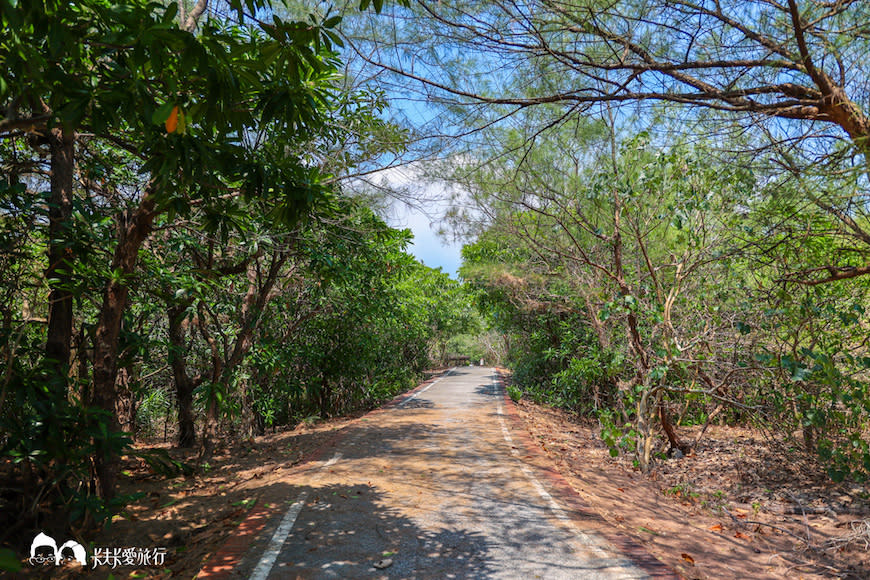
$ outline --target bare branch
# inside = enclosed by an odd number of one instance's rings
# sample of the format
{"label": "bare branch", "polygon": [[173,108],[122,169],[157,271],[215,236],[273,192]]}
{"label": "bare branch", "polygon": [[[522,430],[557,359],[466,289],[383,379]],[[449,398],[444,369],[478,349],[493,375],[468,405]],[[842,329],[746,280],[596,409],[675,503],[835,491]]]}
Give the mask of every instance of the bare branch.
{"label": "bare branch", "polygon": [[[860,266],[861,267],[849,266],[840,266],[842,267],[829,266],[801,271],[790,276],[784,281],[789,281],[806,286],[814,286],[822,284],[854,278],[870,274],[870,265]],[[819,271],[826,271],[830,274],[826,277],[818,279],[807,279],[806,276]]]}
{"label": "bare branch", "polygon": [[198,0],[196,4],[187,15],[182,28],[184,30],[192,33],[197,27],[199,19],[208,7],[208,0]]}

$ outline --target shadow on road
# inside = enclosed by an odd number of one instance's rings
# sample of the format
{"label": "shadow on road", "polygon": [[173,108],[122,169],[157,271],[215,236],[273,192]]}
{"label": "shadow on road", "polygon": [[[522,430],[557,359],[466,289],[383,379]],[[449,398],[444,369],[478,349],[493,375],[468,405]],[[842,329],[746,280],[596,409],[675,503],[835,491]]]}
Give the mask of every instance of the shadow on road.
{"label": "shadow on road", "polygon": [[273,567],[271,578],[420,578],[429,579],[470,578],[590,578],[625,577],[623,558],[586,547],[587,540],[579,540],[574,529],[556,520],[550,505],[539,496],[506,448],[500,421],[493,419],[494,398],[503,394],[489,372],[471,369],[454,373],[471,375],[473,380],[443,385],[400,406],[367,416],[347,429],[323,462],[315,462],[298,472],[298,481],[308,484],[294,489],[288,504],[304,495],[304,505]]}
{"label": "shadow on road", "polygon": [[[272,578],[326,579],[331,578],[462,578],[485,577],[491,573],[488,556],[489,548],[484,535],[459,528],[437,531],[421,529],[415,522],[389,507],[386,499],[374,488],[364,483],[349,486],[333,485],[321,487],[298,488],[293,494],[307,493],[306,505],[296,522],[272,571]],[[386,567],[377,569],[375,563]]]}
{"label": "shadow on road", "polygon": [[401,403],[398,407],[400,409],[413,409],[430,408],[434,408],[435,404],[430,400],[424,398],[416,397],[415,398],[406,400]]}
{"label": "shadow on road", "polygon": [[465,376],[475,374],[473,370],[470,370],[475,367],[457,367],[451,371],[449,375],[450,377],[454,377]]}
{"label": "shadow on road", "polygon": [[496,384],[490,382],[486,384],[482,384],[476,388],[475,392],[476,394],[488,397],[501,397],[501,388]]}

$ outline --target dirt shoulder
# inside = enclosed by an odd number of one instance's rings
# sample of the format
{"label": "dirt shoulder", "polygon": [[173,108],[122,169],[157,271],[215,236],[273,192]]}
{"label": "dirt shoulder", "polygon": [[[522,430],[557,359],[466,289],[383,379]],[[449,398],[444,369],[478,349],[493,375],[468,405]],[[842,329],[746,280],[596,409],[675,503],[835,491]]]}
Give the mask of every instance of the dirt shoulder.
{"label": "dirt shoulder", "polygon": [[[169,443],[140,443],[135,446],[141,452],[157,451],[167,453],[172,459],[195,469],[192,473],[171,478],[158,474],[144,461],[132,455],[123,457],[118,494],[141,494],[142,498],[130,504],[122,513],[114,517],[110,526],[97,532],[89,530],[74,534],[74,538],[94,553],[94,548],[129,548],[166,551],[161,566],[101,566],[86,571],[74,563],[59,568],[51,567],[36,568],[25,562],[24,569],[18,576],[24,578],[49,578],[63,580],[84,577],[95,580],[137,578],[159,579],[194,578],[210,558],[237,532],[241,523],[255,510],[265,513],[283,513],[294,484],[293,472],[299,465],[315,459],[339,438],[345,427],[364,419],[365,411],[350,416],[302,423],[295,427],[251,439],[227,439],[206,462],[199,458],[196,451],[173,448]],[[419,388],[440,377],[448,369],[438,369],[426,372],[427,380]],[[24,542],[31,541],[30,536],[12,548],[26,557]]]}
{"label": "dirt shoulder", "polygon": [[[747,429],[711,427],[694,453],[686,458],[663,460],[649,476],[643,476],[626,458],[612,458],[593,424],[583,422],[566,412],[522,401],[516,406],[527,430],[586,504],[614,527],[642,543],[649,552],[688,579],[870,578],[870,508],[866,487],[855,484],[833,484],[817,465],[794,449],[784,455],[775,443]],[[681,430],[688,440],[693,430]]]}
{"label": "dirt shoulder", "polygon": [[155,473],[143,462],[130,457],[125,458],[120,493],[143,493],[144,497],[128,506],[123,513],[115,517],[110,527],[95,533],[89,532],[76,539],[93,547],[165,549],[164,565],[140,567],[119,566],[113,570],[109,565],[86,571],[72,565],[59,569],[51,569],[50,574],[26,565],[21,577],[62,579],[84,577],[97,580],[107,578],[194,578],[204,563],[223,545],[254,507],[281,507],[288,498],[289,472],[336,436],[354,418],[348,417],[301,425],[295,429],[268,435],[217,450],[204,466],[198,460],[195,453],[171,448],[165,445],[139,445],[139,449],[165,449],[174,459],[198,467],[198,474],[168,479]]}

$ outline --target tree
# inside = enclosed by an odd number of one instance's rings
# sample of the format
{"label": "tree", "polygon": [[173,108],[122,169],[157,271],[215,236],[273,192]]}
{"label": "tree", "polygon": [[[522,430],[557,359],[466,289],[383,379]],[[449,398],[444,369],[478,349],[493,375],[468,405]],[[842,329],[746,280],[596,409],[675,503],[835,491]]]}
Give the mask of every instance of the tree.
{"label": "tree", "polygon": [[[379,27],[356,33],[351,42],[362,58],[394,76],[382,75],[390,89],[411,99],[423,98],[446,113],[448,121],[439,130],[474,142],[457,154],[475,156],[480,147],[473,133],[493,124],[510,125],[531,107],[545,109],[517,147],[531,149],[546,128],[586,115],[599,116],[603,107],[620,108],[616,118],[623,124],[643,123],[659,134],[705,134],[718,129],[741,138],[728,144],[763,153],[756,161],[808,180],[804,198],[824,208],[854,234],[852,239],[865,247],[870,236],[855,215],[863,216],[866,192],[870,120],[864,106],[868,98],[866,56],[870,51],[864,24],[870,19],[870,9],[865,2],[662,0],[546,0],[532,4],[436,2],[421,1],[411,10],[394,10],[389,21],[377,20]],[[866,249],[862,260],[843,261],[834,255],[818,270],[795,267],[794,278],[808,284],[831,282],[870,273]],[[819,187],[819,180],[850,172],[857,175],[858,188],[845,197]]]}
{"label": "tree", "polygon": [[[201,209],[211,216],[232,214],[236,200],[267,199],[270,219],[291,223],[323,196],[322,177],[299,154],[301,143],[312,140],[328,114],[335,68],[328,25],[282,21],[260,22],[246,13],[268,8],[268,1],[229,2],[237,26],[211,19],[200,23],[196,34],[175,25],[177,6],[135,1],[119,5],[102,0],[71,3],[49,1],[3,4],[0,58],[6,73],[0,85],[4,115],[0,125],[0,138],[18,150],[33,148],[33,156],[18,155],[5,191],[23,187],[48,190],[45,210],[48,215],[46,281],[52,289],[45,354],[49,383],[56,385],[47,402],[65,399],[72,332],[72,293],[86,255],[74,252],[75,220],[89,215],[75,210],[78,199],[93,200],[100,211],[89,216],[96,220],[108,218],[115,228],[108,261],[92,274],[102,287],[102,297],[93,330],[92,378],[86,402],[99,409],[105,428],[96,430],[94,467],[102,496],[109,499],[114,495],[120,429],[115,411],[119,345],[129,294],[129,281],[136,271],[139,252],[156,227]],[[40,154],[48,157],[49,171],[43,172]]]}
{"label": "tree", "polygon": [[[516,110],[543,103],[561,103],[565,111],[581,112],[593,104],[633,102],[647,100],[665,101],[763,118],[778,118],[805,122],[788,128],[801,128],[811,134],[813,122],[837,125],[862,153],[867,150],[870,121],[859,105],[866,100],[866,70],[867,38],[863,25],[870,16],[866,4],[858,1],[786,3],[694,0],[621,0],[613,2],[545,0],[530,6],[495,2],[474,4],[418,2],[416,12],[396,11],[389,34],[398,37],[396,59],[386,58],[392,53],[375,48],[369,60],[430,87],[454,103],[506,105]],[[433,68],[441,63],[465,64],[457,74]],[[525,86],[515,83],[518,74],[529,80],[533,72],[539,80]],[[423,46],[402,43],[414,33]]]}
{"label": "tree", "polygon": [[[507,303],[528,329],[540,328],[541,334],[526,333],[525,339],[550,355],[541,358],[539,373],[555,384],[566,385],[574,372],[599,409],[614,406],[636,436],[638,461],[645,471],[652,462],[655,423],[662,425],[672,448],[688,451],[673,427],[668,400],[680,401],[688,393],[741,406],[729,385],[751,370],[743,357],[727,360],[735,347],[729,337],[733,323],[726,293],[734,282],[734,274],[722,260],[734,251],[742,215],[738,210],[742,198],[754,195],[754,175],[737,167],[729,168],[707,164],[702,148],[673,147],[663,151],[652,147],[645,135],[610,148],[605,140],[578,140],[576,132],[565,127],[548,130],[534,150],[521,154],[503,153],[498,160],[469,172],[466,184],[480,207],[488,208],[492,226],[484,243],[508,236],[521,241],[512,245],[496,244],[495,255],[482,263],[504,261],[515,266],[462,271],[479,282],[497,302]],[[565,402],[583,398],[561,392],[555,396]],[[465,255],[480,260],[484,245]],[[510,147],[511,138],[524,138],[507,134],[498,139]],[[714,302],[703,302],[702,295],[722,297]],[[588,164],[581,160],[595,150]],[[711,361],[709,350],[719,351]]]}
{"label": "tree", "polygon": [[429,340],[430,359],[441,365],[447,365],[448,345],[451,338],[460,334],[473,333],[479,329],[470,294],[464,286],[439,269],[420,267],[414,269],[405,282],[408,303],[404,307],[409,311],[417,311],[423,314],[423,320]]}

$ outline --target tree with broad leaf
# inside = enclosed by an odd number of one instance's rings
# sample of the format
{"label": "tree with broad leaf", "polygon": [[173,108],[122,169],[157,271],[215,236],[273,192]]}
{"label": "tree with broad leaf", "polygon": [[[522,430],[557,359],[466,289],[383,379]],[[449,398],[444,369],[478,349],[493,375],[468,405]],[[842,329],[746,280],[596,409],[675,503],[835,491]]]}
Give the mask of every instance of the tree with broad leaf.
{"label": "tree with broad leaf", "polygon": [[[98,319],[93,330],[93,378],[87,401],[103,413],[105,427],[95,437],[94,469],[102,497],[113,498],[117,469],[119,427],[115,409],[120,330],[139,253],[160,218],[171,222],[199,209],[217,215],[235,198],[268,200],[266,215],[273,220],[291,223],[328,194],[322,175],[299,154],[299,143],[310,141],[324,123],[332,104],[337,61],[331,51],[335,22],[260,21],[253,16],[270,7],[268,0],[231,1],[227,4],[236,23],[201,18],[205,11],[190,10],[179,28],[178,7],[139,0],[118,4],[104,0],[0,3],[2,77],[0,81],[0,139],[20,151],[30,148],[35,154],[15,157],[3,181],[4,192],[48,189],[44,210],[48,224],[46,281],[51,290],[44,377],[56,396],[65,397],[69,369],[77,256],[70,238],[78,190],[103,199],[100,205],[114,225],[110,262],[104,270]],[[84,152],[102,148],[118,151],[138,178],[122,189],[81,160]],[[273,145],[264,148],[252,136],[268,131]],[[31,171],[47,158],[48,172]]]}

